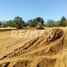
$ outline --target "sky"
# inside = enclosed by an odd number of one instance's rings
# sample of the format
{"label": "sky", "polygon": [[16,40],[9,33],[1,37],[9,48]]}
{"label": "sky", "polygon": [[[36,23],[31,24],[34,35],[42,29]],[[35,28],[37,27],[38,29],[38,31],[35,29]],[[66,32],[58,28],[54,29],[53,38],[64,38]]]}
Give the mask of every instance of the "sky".
{"label": "sky", "polygon": [[23,20],[28,21],[26,20],[32,19],[38,17],[42,17],[44,20],[45,21],[52,19],[54,20],[58,20],[63,16],[65,16],[67,19],[67,0],[0,0],[0,20],[7,20],[14,19],[14,17],[19,16],[23,18]]}

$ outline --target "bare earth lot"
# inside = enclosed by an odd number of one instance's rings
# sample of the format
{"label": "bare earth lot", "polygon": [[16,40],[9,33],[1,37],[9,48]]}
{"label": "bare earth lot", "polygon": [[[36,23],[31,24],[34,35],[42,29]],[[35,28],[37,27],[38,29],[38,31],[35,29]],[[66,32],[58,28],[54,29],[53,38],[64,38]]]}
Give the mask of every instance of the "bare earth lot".
{"label": "bare earth lot", "polygon": [[0,31],[0,67],[67,67],[67,28],[66,27],[62,28],[58,28],[61,29],[64,31],[63,35],[59,38],[55,40],[51,41],[53,40],[49,41],[48,38],[49,33],[50,35],[50,30],[55,29],[53,28],[46,28],[43,30],[30,29],[26,30],[21,30],[5,31]]}

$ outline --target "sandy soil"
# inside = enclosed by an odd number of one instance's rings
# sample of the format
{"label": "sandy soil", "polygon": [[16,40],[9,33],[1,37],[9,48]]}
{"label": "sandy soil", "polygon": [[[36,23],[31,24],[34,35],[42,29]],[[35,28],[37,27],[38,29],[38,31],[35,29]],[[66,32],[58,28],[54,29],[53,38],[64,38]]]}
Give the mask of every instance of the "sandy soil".
{"label": "sandy soil", "polygon": [[62,29],[64,31],[63,35],[59,38],[53,41],[48,42],[48,35],[49,35],[51,31],[49,31],[55,28],[46,28],[43,30],[37,30],[33,29],[25,30],[21,30],[5,31],[0,31],[0,67],[67,67],[67,29],[66,27],[64,28],[59,28]]}

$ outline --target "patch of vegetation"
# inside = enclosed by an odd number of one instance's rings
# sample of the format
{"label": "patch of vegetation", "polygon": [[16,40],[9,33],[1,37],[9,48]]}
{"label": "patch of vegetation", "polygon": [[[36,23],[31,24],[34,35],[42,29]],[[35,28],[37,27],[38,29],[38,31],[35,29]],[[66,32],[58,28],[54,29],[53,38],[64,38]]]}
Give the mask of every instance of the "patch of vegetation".
{"label": "patch of vegetation", "polygon": [[0,20],[0,27],[16,27],[18,29],[27,28],[28,27],[32,28],[43,29],[45,27],[63,27],[67,26],[67,19],[63,16],[59,21],[55,21],[51,19],[49,20],[45,23],[43,18],[41,17],[37,17],[33,19],[31,19],[26,22],[20,17],[19,16],[15,17],[13,20],[9,20],[5,22],[1,22]]}

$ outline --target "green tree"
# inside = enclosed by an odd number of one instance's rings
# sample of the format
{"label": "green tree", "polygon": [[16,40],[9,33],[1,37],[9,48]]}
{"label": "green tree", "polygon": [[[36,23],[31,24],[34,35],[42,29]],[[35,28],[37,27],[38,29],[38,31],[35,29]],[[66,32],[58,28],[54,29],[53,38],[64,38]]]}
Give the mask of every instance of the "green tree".
{"label": "green tree", "polygon": [[0,26],[2,24],[0,20]]}
{"label": "green tree", "polygon": [[54,22],[54,23],[56,27],[60,27],[60,21],[58,21]]}
{"label": "green tree", "polygon": [[67,19],[63,16],[60,21],[60,26],[64,26],[64,21]]}
{"label": "green tree", "polygon": [[67,20],[66,20],[63,22],[64,26],[67,26]]}
{"label": "green tree", "polygon": [[42,17],[38,17],[34,19],[34,22],[39,23],[41,23],[43,26],[44,22],[44,21]]}
{"label": "green tree", "polygon": [[2,23],[1,27],[6,27],[6,22],[4,23]]}
{"label": "green tree", "polygon": [[39,17],[35,17],[37,18],[32,19],[27,22],[27,26],[28,25],[31,27],[35,27],[39,24],[37,23],[42,23],[40,24],[44,25],[44,21],[43,18]]}
{"label": "green tree", "polygon": [[55,26],[54,22],[55,23],[56,22],[52,20],[48,20],[47,24],[46,25],[46,26],[51,27]]}
{"label": "green tree", "polygon": [[6,22],[6,27],[13,27],[13,22],[14,21],[10,20]]}
{"label": "green tree", "polygon": [[20,29],[24,27],[25,26],[25,22],[24,21],[21,17],[17,16],[16,18],[15,16],[13,23],[15,24],[16,28]]}
{"label": "green tree", "polygon": [[32,27],[34,27],[33,20],[31,19],[27,21],[26,25]]}
{"label": "green tree", "polygon": [[2,24],[0,21],[0,26]]}

